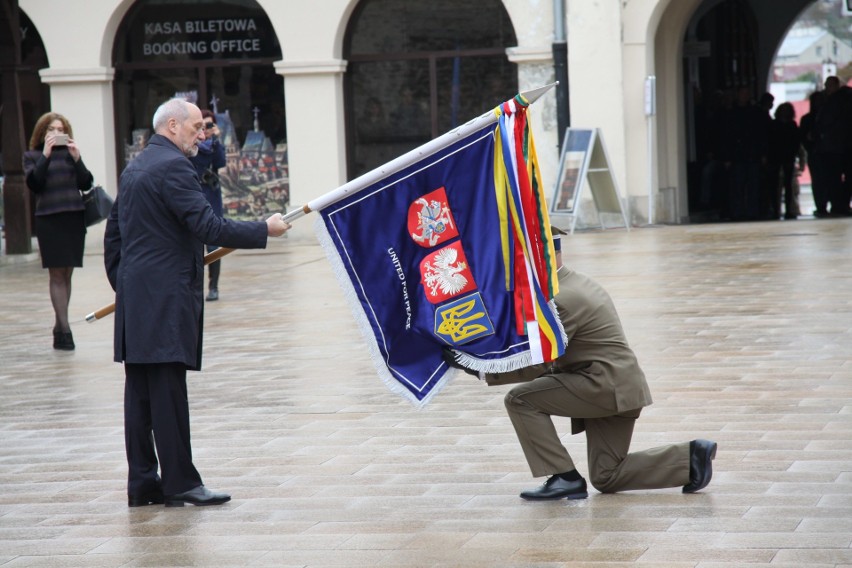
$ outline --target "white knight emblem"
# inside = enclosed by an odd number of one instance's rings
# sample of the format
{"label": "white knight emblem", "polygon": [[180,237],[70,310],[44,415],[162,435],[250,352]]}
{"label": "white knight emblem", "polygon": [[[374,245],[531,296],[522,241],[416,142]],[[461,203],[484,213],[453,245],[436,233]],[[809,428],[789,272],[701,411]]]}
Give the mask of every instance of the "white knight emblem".
{"label": "white knight emblem", "polygon": [[437,243],[440,236],[448,227],[453,227],[453,221],[447,203],[436,200],[427,201],[425,198],[420,198],[414,202],[423,206],[417,214],[418,220],[417,227],[421,234],[412,233],[411,235],[414,240],[418,242],[428,242],[431,247]]}

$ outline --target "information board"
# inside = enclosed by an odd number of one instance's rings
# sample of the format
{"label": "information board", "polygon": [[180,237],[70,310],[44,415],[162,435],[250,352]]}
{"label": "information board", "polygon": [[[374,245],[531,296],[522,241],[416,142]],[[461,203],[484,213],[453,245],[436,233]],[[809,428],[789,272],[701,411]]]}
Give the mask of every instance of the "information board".
{"label": "information board", "polygon": [[629,221],[624,211],[599,128],[585,129],[568,127],[566,130],[561,153],[556,185],[552,197],[550,211],[556,218],[560,215],[570,216],[570,231],[574,231],[580,212],[580,205],[584,188],[587,184],[591,191],[591,196],[602,228],[606,228],[601,214],[618,214],[622,219],[625,227],[629,230]]}

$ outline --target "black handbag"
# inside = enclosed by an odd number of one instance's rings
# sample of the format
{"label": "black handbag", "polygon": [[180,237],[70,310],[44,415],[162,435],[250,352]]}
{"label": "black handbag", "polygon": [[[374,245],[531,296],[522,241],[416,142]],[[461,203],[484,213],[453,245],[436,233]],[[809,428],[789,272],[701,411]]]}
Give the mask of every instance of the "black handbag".
{"label": "black handbag", "polygon": [[104,220],[109,216],[114,200],[101,186],[94,186],[91,190],[82,193],[82,197],[85,208],[85,223],[87,227],[98,223]]}

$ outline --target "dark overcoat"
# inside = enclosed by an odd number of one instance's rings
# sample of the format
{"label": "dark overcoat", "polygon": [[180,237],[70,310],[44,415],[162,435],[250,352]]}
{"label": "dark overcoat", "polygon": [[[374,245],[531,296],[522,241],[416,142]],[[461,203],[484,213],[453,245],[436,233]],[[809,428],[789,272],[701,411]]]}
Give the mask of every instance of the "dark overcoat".
{"label": "dark overcoat", "polygon": [[189,370],[201,369],[203,305],[203,244],[234,248],[266,248],[268,225],[264,222],[240,222],[217,217],[203,196],[196,170],[182,151],[167,138],[154,134],[141,154],[127,165],[120,178],[118,195],[106,227],[104,240],[106,273],[116,294],[114,345],[114,361],[138,364],[183,362]]}

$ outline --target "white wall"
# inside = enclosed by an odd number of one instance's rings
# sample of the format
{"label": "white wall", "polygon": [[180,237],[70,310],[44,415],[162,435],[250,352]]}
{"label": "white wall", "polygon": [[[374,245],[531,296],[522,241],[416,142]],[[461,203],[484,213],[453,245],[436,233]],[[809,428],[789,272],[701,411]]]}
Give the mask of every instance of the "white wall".
{"label": "white wall", "polygon": [[567,1],[568,61],[571,114],[571,126],[579,128],[601,128],[616,182],[621,193],[633,190],[627,185],[625,148],[624,65],[622,49],[622,23],[621,2],[601,2]]}
{"label": "white wall", "polygon": [[[813,45],[808,48],[802,55],[794,60],[788,60],[788,63],[795,64],[795,63],[804,64],[810,63],[815,64],[820,64],[827,60],[829,60],[837,64],[838,68],[842,68],[852,60],[852,47],[828,33]],[[834,49],[836,41],[837,53],[835,56]]]}
{"label": "white wall", "polygon": [[[338,187],[346,182],[346,159],[343,90],[343,75],[347,64],[342,58],[342,46],[346,23],[351,12],[357,4],[357,0],[325,0],[308,4],[295,1],[263,0],[258,3],[263,7],[274,27],[282,48],[282,61],[275,63],[276,71],[284,77],[291,203],[292,207],[300,207],[312,199]],[[294,236],[312,235],[310,223],[302,221],[295,224]]]}
{"label": "white wall", "polygon": [[[509,60],[518,65],[518,90],[523,91],[549,84],[555,81],[552,46],[554,37],[553,0],[504,0],[503,3],[511,20],[517,39],[518,45],[508,50]],[[555,186],[558,163],[558,144],[560,136],[557,130],[556,103],[556,90],[553,89],[531,106],[530,113],[538,160],[542,176],[542,181],[546,191]]]}
{"label": "white wall", "polygon": [[121,3],[117,0],[87,0],[85,10],[65,3],[58,4],[50,0],[20,0],[20,6],[36,27],[44,43],[50,67],[41,72],[42,81],[51,85],[51,109],[66,116],[71,123],[84,160],[97,181],[115,195],[117,178],[115,162],[115,141],[112,84],[113,71],[108,60],[104,60],[104,45],[108,44],[111,49],[113,35],[107,32],[110,17]]}
{"label": "white wall", "polygon": [[[625,183],[621,187],[629,204],[630,216],[634,223],[645,223],[651,216],[656,223],[661,217],[648,209],[648,200],[658,192],[658,168],[649,161],[658,158],[655,152],[651,154],[658,133],[655,115],[649,118],[646,114],[646,82],[649,76],[656,76],[654,54],[653,31],[650,23],[663,2],[656,0],[642,0],[629,3],[624,9],[623,18],[624,26],[623,35],[624,79],[622,89],[624,112],[624,151]],[[656,92],[657,114],[660,106],[659,87],[665,82],[659,79]],[[659,208],[655,197],[654,210]]]}

